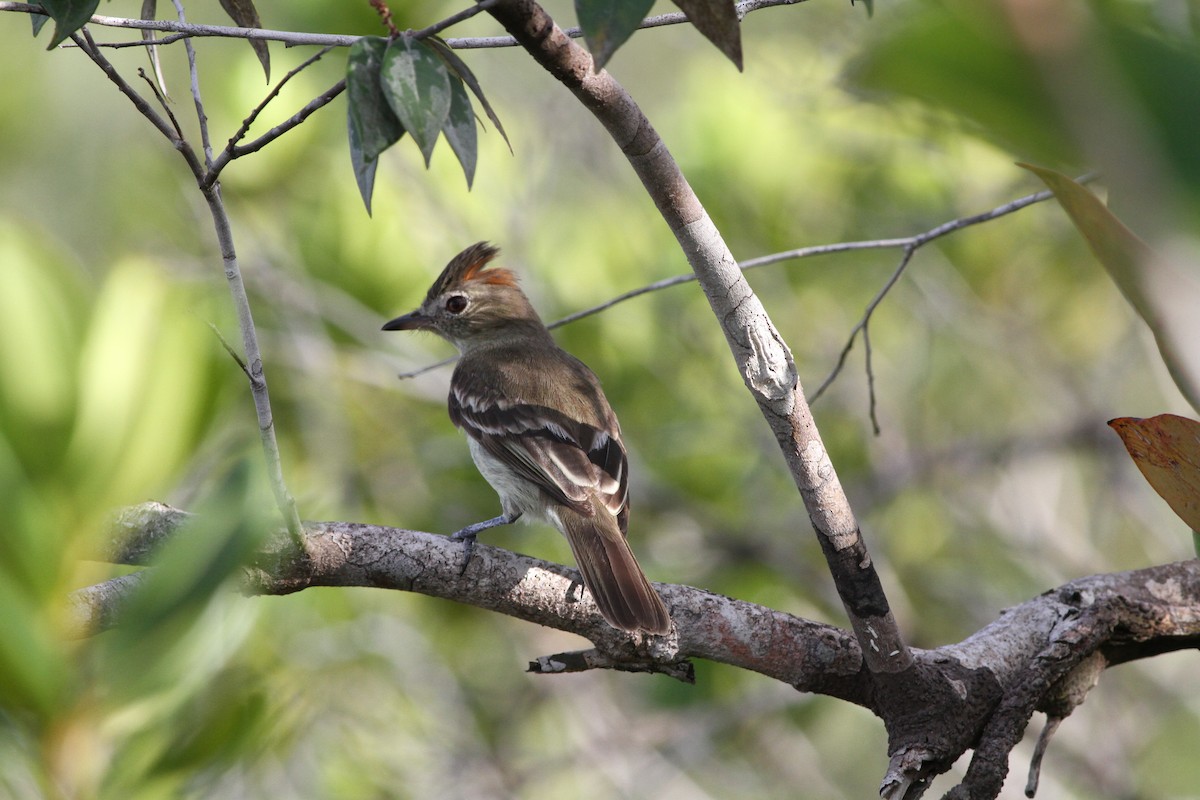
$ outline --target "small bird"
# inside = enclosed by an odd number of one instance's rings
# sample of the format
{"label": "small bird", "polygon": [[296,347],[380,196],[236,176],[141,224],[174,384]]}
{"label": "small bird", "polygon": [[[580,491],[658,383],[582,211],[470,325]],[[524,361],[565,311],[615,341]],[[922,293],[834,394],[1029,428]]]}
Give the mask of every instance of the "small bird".
{"label": "small bird", "polygon": [[627,542],[628,470],[619,425],[595,375],[586,365],[557,346],[510,270],[487,266],[500,251],[484,241],[468,247],[451,260],[429,290],[420,308],[385,323],[383,330],[430,330],[454,344],[462,355],[451,378],[448,403],[451,421],[466,432],[470,451],[477,468],[501,498],[502,515],[470,525],[452,535],[466,542],[465,559],[469,559],[476,534],[491,527],[531,518],[549,522],[567,537],[584,582],[606,621],[622,630],[664,634],[672,627],[669,613],[640,567]]}

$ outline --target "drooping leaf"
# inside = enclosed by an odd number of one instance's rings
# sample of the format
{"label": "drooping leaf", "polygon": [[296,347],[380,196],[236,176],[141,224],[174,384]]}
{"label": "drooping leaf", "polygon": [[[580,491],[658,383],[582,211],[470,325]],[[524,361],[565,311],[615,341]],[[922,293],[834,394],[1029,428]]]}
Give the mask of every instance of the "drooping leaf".
{"label": "drooping leaf", "polygon": [[442,57],[446,59],[450,69],[463,81],[483,106],[485,112],[509,147],[511,154],[512,150],[511,143],[497,115],[484,95],[477,79],[467,65],[449,46],[446,42],[437,37],[430,37],[429,42]]}
{"label": "drooping leaf", "polygon": [[347,63],[347,102],[352,142],[357,140],[363,160],[373,161],[404,134],[405,130],[389,104],[382,87],[381,70],[388,41],[381,37],[363,37],[352,44]]}
{"label": "drooping leaf", "polygon": [[1042,167],[1020,164],[1045,182],[1124,296],[1151,329],[1165,364],[1178,388],[1194,407],[1200,409],[1200,272],[1195,265],[1182,265],[1156,252],[1127,227],[1088,189],[1064,174]]}
{"label": "drooping leaf", "polygon": [[[143,41],[147,42],[146,49],[159,90],[165,98],[169,96],[162,71],[158,48],[154,43],[157,32],[145,28],[141,32]],[[156,19],[156,12],[157,0],[143,0],[140,17],[144,21]]]}
{"label": "drooping leaf", "polygon": [[575,0],[575,10],[587,46],[592,55],[595,71],[599,72],[619,47],[634,33],[654,4],[654,0]]}
{"label": "drooping leaf", "polygon": [[1163,414],[1149,419],[1120,418],[1109,421],[1109,425],[1118,433],[1135,463],[1150,485],[1194,532],[1200,532],[1200,422],[1171,414]]}
{"label": "drooping leaf", "polygon": [[702,34],[733,62],[740,72],[743,67],[742,51],[740,33],[740,22],[734,0],[673,0],[697,30]]}
{"label": "drooping leaf", "polygon": [[475,115],[466,89],[461,78],[451,77],[451,98],[450,111],[443,130],[446,139],[462,166],[466,177],[468,188],[472,186],[477,160],[477,136]]}
{"label": "drooping leaf", "polygon": [[40,31],[50,19],[49,15],[35,14],[29,14],[32,26],[32,34],[35,38],[39,35]]}
{"label": "drooping leaf", "polygon": [[450,77],[445,62],[426,43],[403,34],[391,42],[384,54],[381,75],[384,96],[404,128],[418,144],[428,166],[433,150],[450,110]]}
{"label": "drooping leaf", "polygon": [[352,111],[348,116],[348,135],[350,155],[355,178],[369,216],[371,215],[371,203],[374,180],[378,162],[376,157],[369,157],[364,150],[356,126]]}
{"label": "drooping leaf", "polygon": [[86,23],[95,12],[99,4],[99,0],[46,0],[40,4],[55,22],[55,29],[47,49],[52,49],[56,47]]}
{"label": "drooping leaf", "polygon": [[[221,6],[238,26],[246,28],[262,28],[261,20],[252,0],[220,0]],[[268,46],[266,40],[256,39],[248,39],[250,44],[262,66],[268,83],[270,79],[270,59]]]}

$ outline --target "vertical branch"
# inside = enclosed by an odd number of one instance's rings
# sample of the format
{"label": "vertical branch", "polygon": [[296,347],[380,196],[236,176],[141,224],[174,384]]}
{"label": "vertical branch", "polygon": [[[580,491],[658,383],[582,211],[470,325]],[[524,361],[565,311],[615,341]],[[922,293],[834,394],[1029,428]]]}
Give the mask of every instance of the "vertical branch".
{"label": "vertical branch", "polygon": [[288,490],[282,474],[282,463],[274,428],[272,411],[263,363],[248,297],[241,273],[228,215],[224,206],[219,182],[201,190],[211,213],[222,257],[226,277],[237,314],[246,358],[245,368],[249,379],[259,425],[261,442],[266,460],[268,474],[277,505],[282,513],[289,532],[299,546],[303,540],[302,526],[294,499]]}
{"label": "vertical branch", "polygon": [[591,57],[560,30],[535,0],[501,0],[488,11],[603,124],[623,152],[676,237],[703,288],[745,382],[776,437],[807,510],[871,673],[898,673],[913,665],[912,655],[902,639],[864,541],[800,387],[791,352],[742,275],[729,249],[667,148],[632,98],[607,72],[594,73]]}
{"label": "vertical branch", "polygon": [[[273,415],[256,331],[234,244],[230,221],[222,200],[219,182],[209,179],[208,172],[192,147],[175,127],[155,111],[153,107],[127,83],[100,51],[85,28],[78,34],[73,34],[72,39],[134,105],[137,110],[155,126],[182,156],[196,180],[211,213],[227,280],[238,317],[246,358],[246,366],[256,411],[269,480],[278,506],[294,542],[302,547],[303,541],[302,526],[295,503],[284,482],[281,460],[273,422]],[[202,126],[206,132],[204,110],[197,90],[194,94]]]}
{"label": "vertical branch", "polygon": [[[211,169],[213,162],[213,154],[208,130],[207,117],[201,97],[195,49],[190,38],[185,38],[184,44],[188,60],[191,90],[196,109],[202,147],[205,159],[205,166]],[[173,0],[179,22],[186,24],[185,12],[181,0]]]}

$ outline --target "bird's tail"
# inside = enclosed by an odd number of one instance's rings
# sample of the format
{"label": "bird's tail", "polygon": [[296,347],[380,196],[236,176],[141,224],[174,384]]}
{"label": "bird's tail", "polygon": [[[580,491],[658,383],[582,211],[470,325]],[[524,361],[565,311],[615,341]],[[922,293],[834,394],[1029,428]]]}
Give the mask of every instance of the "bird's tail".
{"label": "bird's tail", "polygon": [[569,543],[586,587],[591,594],[604,618],[615,627],[630,631],[644,631],[655,634],[665,634],[670,630],[671,622],[667,609],[641,569],[614,517],[603,507],[597,508],[594,516],[585,516],[567,507],[559,507],[558,512],[562,529]]}

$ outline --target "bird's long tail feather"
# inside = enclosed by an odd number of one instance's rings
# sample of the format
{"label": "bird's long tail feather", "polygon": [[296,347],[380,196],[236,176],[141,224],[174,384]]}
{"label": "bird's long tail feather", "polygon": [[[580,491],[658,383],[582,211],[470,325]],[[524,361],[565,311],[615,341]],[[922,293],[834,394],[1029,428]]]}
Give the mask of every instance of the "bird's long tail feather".
{"label": "bird's long tail feather", "polygon": [[591,594],[604,618],[615,627],[630,631],[644,631],[655,634],[666,634],[672,626],[669,613],[655,589],[651,586],[619,528],[616,519],[601,506],[593,516],[586,516],[568,508],[558,509],[562,529],[570,545],[585,585]]}

